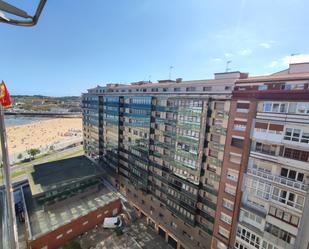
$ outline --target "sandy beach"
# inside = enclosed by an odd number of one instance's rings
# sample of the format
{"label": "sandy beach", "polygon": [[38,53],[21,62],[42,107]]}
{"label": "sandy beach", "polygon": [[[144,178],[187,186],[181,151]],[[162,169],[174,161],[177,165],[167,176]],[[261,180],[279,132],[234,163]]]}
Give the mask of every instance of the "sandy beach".
{"label": "sandy beach", "polygon": [[9,154],[14,154],[24,152],[29,149],[33,148],[37,148],[43,151],[48,146],[71,139],[78,136],[82,136],[82,118],[57,118],[55,119],[45,120],[29,124],[16,126],[12,126],[7,128],[7,136],[9,150]]}

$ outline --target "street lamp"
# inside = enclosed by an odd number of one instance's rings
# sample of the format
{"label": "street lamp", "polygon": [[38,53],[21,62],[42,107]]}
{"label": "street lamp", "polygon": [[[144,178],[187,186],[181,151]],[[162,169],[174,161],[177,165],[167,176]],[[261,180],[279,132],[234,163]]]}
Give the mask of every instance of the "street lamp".
{"label": "street lamp", "polygon": [[[40,0],[40,1],[33,16],[29,15],[27,12],[8,3],[4,1],[0,0],[0,22],[20,26],[33,26],[37,24],[38,20],[47,0]],[[11,18],[6,16],[5,13],[13,15],[17,17],[19,17],[19,19]]]}

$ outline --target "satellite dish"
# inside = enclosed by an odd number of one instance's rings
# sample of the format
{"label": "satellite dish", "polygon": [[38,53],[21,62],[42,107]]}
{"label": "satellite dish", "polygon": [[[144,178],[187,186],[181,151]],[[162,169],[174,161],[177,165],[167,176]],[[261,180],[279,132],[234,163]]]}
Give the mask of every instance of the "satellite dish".
{"label": "satellite dish", "polygon": [[[8,3],[4,1],[0,0],[0,22],[20,26],[33,26],[37,24],[38,20],[47,0],[40,0],[40,1],[33,16],[30,15],[25,11]],[[12,18],[5,15],[8,14],[18,17],[18,19]]]}

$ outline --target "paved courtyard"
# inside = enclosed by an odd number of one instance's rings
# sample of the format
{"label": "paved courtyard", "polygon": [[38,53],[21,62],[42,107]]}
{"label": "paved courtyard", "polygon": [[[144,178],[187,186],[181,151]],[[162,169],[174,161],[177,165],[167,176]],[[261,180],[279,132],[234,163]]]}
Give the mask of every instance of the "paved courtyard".
{"label": "paved courtyard", "polygon": [[113,229],[104,229],[101,225],[84,235],[80,238],[81,245],[83,249],[147,249],[170,249],[171,247],[165,242],[163,238],[158,235],[153,229],[149,227],[141,220],[138,220],[132,224],[125,226],[123,230],[124,231],[123,235],[117,236]]}

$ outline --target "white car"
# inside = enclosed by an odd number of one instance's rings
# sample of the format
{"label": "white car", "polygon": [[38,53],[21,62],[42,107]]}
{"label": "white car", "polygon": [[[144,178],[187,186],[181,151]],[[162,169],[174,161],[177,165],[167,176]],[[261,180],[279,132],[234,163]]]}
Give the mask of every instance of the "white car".
{"label": "white car", "polygon": [[118,217],[107,217],[104,219],[103,226],[105,228],[114,228],[121,227],[122,225],[122,220],[121,216],[116,216]]}

